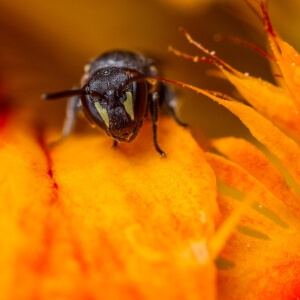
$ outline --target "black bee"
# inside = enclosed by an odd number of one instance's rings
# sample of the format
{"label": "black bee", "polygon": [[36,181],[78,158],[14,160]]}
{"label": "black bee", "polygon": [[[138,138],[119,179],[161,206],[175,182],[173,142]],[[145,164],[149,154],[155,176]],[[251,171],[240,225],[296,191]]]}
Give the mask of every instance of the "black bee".
{"label": "black bee", "polygon": [[59,92],[46,94],[42,96],[45,99],[54,99],[64,97],[71,96],[68,101],[65,120],[60,141],[68,137],[74,126],[78,110],[82,109],[85,114],[90,121],[104,130],[110,136],[114,139],[115,146],[120,142],[131,142],[137,136],[147,114],[150,110],[153,128],[153,140],[155,149],[162,156],[166,156],[165,152],[159,147],[157,140],[157,127],[158,111],[160,104],[164,101],[167,105],[171,114],[179,125],[187,126],[178,119],[174,109],[175,105],[174,93],[166,84],[161,82],[156,79],[157,73],[153,60],[137,53],[126,51],[113,51],[105,53],[92,61],[85,66],[85,72],[81,80],[81,88]]}

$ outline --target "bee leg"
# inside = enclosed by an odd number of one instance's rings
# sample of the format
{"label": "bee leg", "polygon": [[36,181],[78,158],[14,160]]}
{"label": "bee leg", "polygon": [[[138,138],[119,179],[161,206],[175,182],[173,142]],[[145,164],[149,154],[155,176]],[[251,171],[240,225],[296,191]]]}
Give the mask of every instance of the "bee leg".
{"label": "bee leg", "polygon": [[115,150],[118,146],[118,141],[117,140],[113,140],[113,145],[112,146]]}
{"label": "bee leg", "polygon": [[177,101],[177,99],[175,91],[168,86],[164,84],[162,84],[162,92],[163,98],[167,105],[169,112],[174,119],[180,126],[187,127],[188,125],[180,120],[175,110]]}
{"label": "bee leg", "polygon": [[157,92],[155,92],[150,95],[151,99],[150,98],[150,103],[149,108],[150,106],[150,112],[152,121],[152,125],[153,137],[154,146],[156,150],[162,157],[166,157],[166,153],[159,147],[157,140],[157,125],[158,115],[159,101],[159,97]]}
{"label": "bee leg", "polygon": [[66,115],[63,126],[61,138],[58,140],[50,143],[49,146],[50,148],[56,146],[60,144],[69,136],[73,129],[75,124],[77,113],[79,109],[81,106],[80,96],[74,96],[69,98],[67,103],[66,110]]}

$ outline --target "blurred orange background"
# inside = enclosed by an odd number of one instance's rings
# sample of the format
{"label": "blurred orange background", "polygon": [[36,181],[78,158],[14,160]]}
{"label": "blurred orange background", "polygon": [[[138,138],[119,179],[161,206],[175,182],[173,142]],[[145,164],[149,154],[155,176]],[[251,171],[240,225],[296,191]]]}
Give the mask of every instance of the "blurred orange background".
{"label": "blurred orange background", "polygon": [[[65,101],[51,102],[43,102],[40,98],[41,93],[68,89],[79,83],[85,62],[105,51],[115,49],[127,49],[141,51],[157,59],[163,76],[195,85],[201,88],[221,91],[236,96],[234,88],[224,81],[207,75],[207,71],[215,67],[204,63],[195,63],[176,56],[168,51],[168,45],[195,55],[200,53],[197,49],[189,45],[178,28],[183,26],[198,41],[208,49],[216,51],[217,55],[241,71],[272,81],[267,59],[261,57],[254,51],[228,41],[214,42],[214,34],[231,35],[245,39],[265,47],[265,37],[261,25],[244,1],[236,0],[225,1],[199,0],[181,1],[177,0],[145,1],[132,0],[124,1],[118,0],[104,1],[88,0],[84,1],[58,0],[47,1],[29,0],[25,1],[15,0],[0,0],[0,34],[1,38],[0,55],[0,73],[1,87],[17,107],[24,108],[49,126],[61,127],[64,114]],[[176,88],[179,96],[180,115],[183,120],[202,130],[209,137],[229,135],[246,135],[247,131],[236,117],[202,96],[181,88]],[[300,43],[298,30],[300,21],[300,0],[276,1],[269,1],[269,11],[274,27],[282,37],[299,51]]]}

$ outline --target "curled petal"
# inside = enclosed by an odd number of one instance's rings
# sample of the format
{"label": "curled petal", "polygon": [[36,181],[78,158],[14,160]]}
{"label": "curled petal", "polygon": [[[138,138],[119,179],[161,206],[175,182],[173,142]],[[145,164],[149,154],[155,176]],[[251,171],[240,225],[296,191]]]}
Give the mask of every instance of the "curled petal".
{"label": "curled petal", "polygon": [[294,189],[288,185],[286,179],[280,171],[274,164],[262,151],[246,140],[231,137],[217,139],[212,142],[213,147],[217,149],[221,153],[226,156],[231,160],[237,163],[264,185],[265,187],[279,199],[286,203],[286,205],[292,208],[293,212],[299,215],[300,211],[300,197]]}
{"label": "curled petal", "polygon": [[[241,201],[248,194],[252,195],[256,199],[256,203],[253,208],[273,222],[283,228],[284,230],[289,227],[298,226],[298,222],[293,211],[286,206],[282,200],[277,198],[263,185],[242,168],[238,165],[226,159],[208,152],[207,157],[210,164],[213,168],[219,181],[232,189],[236,190],[236,194],[232,192],[231,196],[235,194],[235,198]],[[265,212],[263,208],[268,209]]]}
{"label": "curled petal", "polygon": [[244,98],[250,104],[262,115],[271,121],[288,135],[299,142],[300,142],[299,136],[300,126],[300,116],[296,106],[295,105],[288,92],[283,89],[258,78],[243,74],[235,70],[231,72],[222,67],[219,67],[228,80],[233,84]]}
{"label": "curled petal", "polygon": [[282,74],[285,83],[298,109],[299,109],[300,103],[300,56],[298,52],[290,45],[281,39],[279,36],[269,38],[271,47],[275,56],[278,65]]}
{"label": "curled petal", "polygon": [[[293,212],[289,210],[260,183],[238,165],[217,155],[208,153],[207,157],[215,172],[219,183],[219,192],[218,200],[223,216],[230,219],[232,214],[240,207],[240,202],[249,197],[253,197],[252,209],[248,209],[243,215],[239,224],[221,253],[223,260],[231,263],[231,267],[219,269],[219,294],[222,299],[296,299],[299,294],[300,288],[298,275],[300,270],[300,240],[299,229],[300,224],[299,219],[294,217]],[[288,220],[288,223],[283,222]]]}

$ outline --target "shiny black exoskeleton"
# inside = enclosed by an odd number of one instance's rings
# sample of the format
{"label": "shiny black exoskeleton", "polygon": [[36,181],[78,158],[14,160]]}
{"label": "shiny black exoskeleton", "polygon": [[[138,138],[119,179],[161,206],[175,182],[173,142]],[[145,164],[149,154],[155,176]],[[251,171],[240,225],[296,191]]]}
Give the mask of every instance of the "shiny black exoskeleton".
{"label": "shiny black exoskeleton", "polygon": [[70,96],[67,106],[66,118],[63,128],[62,137],[60,141],[66,138],[71,132],[74,126],[78,110],[81,108],[89,120],[94,124],[106,131],[106,133],[114,139],[114,146],[119,142],[131,142],[138,134],[149,109],[153,126],[153,138],[155,149],[163,156],[167,155],[159,146],[157,140],[157,122],[159,105],[162,101],[166,102],[170,112],[180,125],[185,126],[176,116],[174,108],[175,101],[174,94],[167,85],[153,78],[157,75],[157,70],[152,60],[140,54],[127,51],[112,51],[104,54],[93,60],[85,66],[85,73],[82,78],[81,83],[81,88],[43,95],[43,99],[53,99]]}

